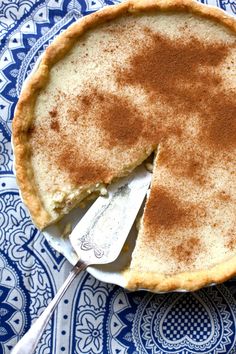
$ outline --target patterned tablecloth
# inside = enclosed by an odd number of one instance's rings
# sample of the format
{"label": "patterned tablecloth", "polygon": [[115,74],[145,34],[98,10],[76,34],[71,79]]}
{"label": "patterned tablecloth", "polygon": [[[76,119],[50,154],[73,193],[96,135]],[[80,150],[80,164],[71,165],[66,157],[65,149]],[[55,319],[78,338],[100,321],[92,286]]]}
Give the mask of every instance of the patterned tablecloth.
{"label": "patterned tablecloth", "polygon": [[[23,82],[32,69],[36,60],[56,35],[79,18],[115,1],[108,0],[76,0],[0,0],[0,179],[0,353],[9,353],[19,338],[23,335],[46,306],[66,277],[71,267],[64,257],[51,248],[44,237],[33,225],[20,199],[12,170],[11,125],[14,110]],[[130,293],[118,287],[99,282],[87,273],[82,273],[75,282],[62,301],[54,317],[49,324],[36,351],[41,354],[54,353],[133,353],[180,353],[184,354],[193,353],[236,353],[236,282],[232,281],[220,286],[203,289],[195,293],[156,295],[145,292]],[[211,4],[218,6],[232,14],[236,13],[236,0],[212,0]]]}

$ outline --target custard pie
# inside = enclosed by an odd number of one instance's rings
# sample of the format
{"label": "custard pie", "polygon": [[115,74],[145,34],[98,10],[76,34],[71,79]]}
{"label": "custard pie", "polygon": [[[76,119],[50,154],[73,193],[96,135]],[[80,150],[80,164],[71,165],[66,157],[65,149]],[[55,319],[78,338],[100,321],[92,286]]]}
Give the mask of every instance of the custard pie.
{"label": "custard pie", "polygon": [[155,157],[151,190],[146,202],[131,263],[124,273],[129,289],[146,288],[153,291],[165,291],[179,289],[194,290],[210,283],[223,281],[236,274],[236,58],[236,20],[220,10],[189,0],[130,0],[88,16],[69,27],[47,49],[36,72],[27,82],[20,96],[13,123],[13,134],[16,174],[22,197],[36,225],[41,229],[56,222],[82,201],[92,195],[101,193],[113,180],[128,174],[155,151]]}

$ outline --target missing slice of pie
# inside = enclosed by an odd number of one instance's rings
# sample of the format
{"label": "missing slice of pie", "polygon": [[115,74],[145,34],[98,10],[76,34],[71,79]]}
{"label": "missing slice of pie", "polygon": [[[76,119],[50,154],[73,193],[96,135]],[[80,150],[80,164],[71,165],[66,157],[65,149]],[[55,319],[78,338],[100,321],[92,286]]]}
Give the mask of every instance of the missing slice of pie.
{"label": "missing slice of pie", "polygon": [[36,225],[41,229],[58,220],[91,194],[98,193],[115,179],[128,174],[155,150],[156,156],[150,195],[147,200],[130,266],[126,273],[128,288],[134,289],[143,287],[155,291],[165,291],[181,288],[192,290],[213,282],[221,282],[236,274],[236,87],[236,20],[219,10],[190,1],[145,1],[129,1],[93,14],[74,24],[56,39],[47,49],[36,72],[27,82],[20,96],[13,123],[13,137],[17,180],[24,200]]}

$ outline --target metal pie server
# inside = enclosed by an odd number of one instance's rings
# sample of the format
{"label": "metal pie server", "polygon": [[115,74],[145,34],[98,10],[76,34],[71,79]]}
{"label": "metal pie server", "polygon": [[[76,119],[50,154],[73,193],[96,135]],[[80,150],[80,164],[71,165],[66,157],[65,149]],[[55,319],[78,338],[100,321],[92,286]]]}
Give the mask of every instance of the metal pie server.
{"label": "metal pie server", "polygon": [[146,170],[142,165],[131,174],[108,187],[108,197],[99,197],[90,208],[73,230],[70,236],[70,240],[73,247],[80,259],[72,269],[64,283],[48,306],[10,353],[15,354],[33,354],[44,330],[50,319],[58,303],[72,282],[81,271],[91,265],[112,263],[118,257],[148,190],[151,179],[151,173]]}

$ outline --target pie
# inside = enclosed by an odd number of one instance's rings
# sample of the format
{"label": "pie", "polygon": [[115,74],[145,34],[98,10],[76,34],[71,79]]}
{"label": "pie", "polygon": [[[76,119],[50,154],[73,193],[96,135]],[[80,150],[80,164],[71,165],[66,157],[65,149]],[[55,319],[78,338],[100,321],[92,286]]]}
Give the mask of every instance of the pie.
{"label": "pie", "polygon": [[124,2],[88,16],[74,24],[56,39],[47,49],[36,72],[27,82],[20,96],[13,124],[13,135],[16,173],[23,200],[28,208],[35,224],[41,229],[57,221],[82,201],[92,195],[101,193],[113,180],[128,174],[155,151],[154,168],[150,194],[147,199],[130,266],[124,272],[129,289],[145,288],[154,291],[165,291],[179,289],[194,290],[208,284],[222,282],[236,274],[236,65],[236,20],[217,9],[205,6],[190,0],[176,0],[164,1],[144,0]]}

